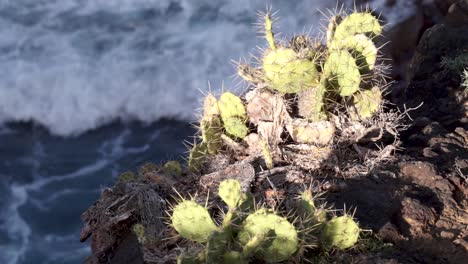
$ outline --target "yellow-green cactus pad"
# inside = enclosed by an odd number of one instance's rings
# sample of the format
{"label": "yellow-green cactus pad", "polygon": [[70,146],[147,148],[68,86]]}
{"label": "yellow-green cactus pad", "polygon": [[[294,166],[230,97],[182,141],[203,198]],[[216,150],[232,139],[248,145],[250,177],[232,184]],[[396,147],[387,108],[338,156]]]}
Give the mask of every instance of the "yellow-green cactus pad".
{"label": "yellow-green cactus pad", "polygon": [[380,90],[378,87],[374,87],[370,90],[365,90],[355,94],[353,99],[355,108],[358,115],[361,119],[372,117],[375,113],[379,111],[382,103],[382,95]]}
{"label": "yellow-green cactus pad", "polygon": [[357,243],[359,237],[360,229],[357,223],[349,216],[339,216],[341,217],[336,217],[331,220],[323,226],[320,237],[321,239],[320,241],[322,246],[325,250],[329,250],[333,248],[337,248],[343,250],[349,248],[353,246]]}
{"label": "yellow-green cactus pad", "polygon": [[357,59],[359,68],[367,70],[373,70],[376,62],[378,50],[372,40],[363,34],[358,34],[349,36],[341,40],[337,40],[332,43],[330,49],[344,49],[351,50],[352,55]]}
{"label": "yellow-green cactus pad", "polygon": [[163,172],[168,175],[175,176],[180,176],[182,173],[182,169],[181,164],[177,161],[169,161],[165,163],[163,167]]}
{"label": "yellow-green cactus pad", "polygon": [[340,96],[350,96],[359,90],[361,79],[361,75],[358,67],[356,63],[356,59],[346,50],[331,50],[329,56],[326,61],[324,67],[324,72],[325,76],[330,84],[337,90]]}
{"label": "yellow-green cactus pad", "polygon": [[191,200],[184,200],[175,207],[172,214],[171,219],[172,224],[176,231],[183,237],[191,240],[197,242],[203,243],[207,241],[211,233],[217,229],[216,225],[211,218],[207,209],[202,206]]}
{"label": "yellow-green cactus pad", "polygon": [[372,15],[373,14],[363,12],[365,13],[353,13],[342,20],[338,25],[335,30],[333,40],[338,41],[346,38],[346,37],[358,34],[365,34],[371,37],[381,34],[382,30],[382,27],[379,22],[377,18]]}
{"label": "yellow-green cactus pad", "polygon": [[264,17],[264,21],[265,37],[270,48],[272,49],[276,49],[276,47],[274,39],[274,35],[272,29],[272,24],[273,22],[271,18],[271,14],[268,12],[267,12]]}
{"label": "yellow-green cactus pad", "polygon": [[235,137],[242,139],[247,136],[248,132],[248,129],[244,121],[237,117],[228,117],[224,119],[223,120],[224,124],[224,128],[225,128],[227,133]]}
{"label": "yellow-green cactus pad", "polygon": [[268,84],[274,89],[282,93],[296,93],[307,89],[318,84],[319,75],[314,62],[307,59],[299,59],[293,49],[285,48],[278,48],[274,50],[269,50],[263,59],[263,67]]}
{"label": "yellow-green cactus pad", "polygon": [[248,216],[243,223],[241,227],[241,230],[238,235],[238,239],[242,245],[246,245],[251,239],[253,237],[258,234],[265,234],[274,231],[274,236],[268,246],[257,252],[261,254],[261,258],[268,263],[275,263],[287,260],[295,253],[298,247],[298,238],[296,229],[288,220],[275,214],[265,212],[265,210],[260,210]]}
{"label": "yellow-green cactus pad", "polygon": [[218,194],[221,198],[228,206],[229,208],[233,209],[237,207],[239,205],[243,198],[243,194],[241,190],[240,182],[237,180],[232,179],[228,179],[222,181],[219,186]]}
{"label": "yellow-green cactus pad", "polygon": [[223,120],[223,122],[225,118],[234,117],[239,117],[242,119],[246,119],[246,111],[244,106],[240,98],[233,94],[229,92],[224,92],[221,96],[218,102],[218,106],[220,111],[221,116]]}

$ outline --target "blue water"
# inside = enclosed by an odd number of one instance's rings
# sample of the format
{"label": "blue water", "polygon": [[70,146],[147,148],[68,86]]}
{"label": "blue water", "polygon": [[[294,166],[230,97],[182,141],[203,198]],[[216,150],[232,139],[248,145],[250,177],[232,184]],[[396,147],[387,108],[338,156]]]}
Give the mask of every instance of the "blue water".
{"label": "blue water", "polygon": [[211,0],[0,0],[0,263],[81,263],[90,252],[89,246],[78,242],[81,225],[80,214],[98,198],[101,189],[112,185],[119,173],[134,169],[148,161],[160,163],[168,159],[178,159],[186,151],[182,142],[195,132],[187,123],[194,120],[194,112],[200,105],[200,98],[208,90],[218,94],[223,90],[242,92],[246,85],[232,77],[236,73],[230,61],[260,54],[256,47],[265,47],[265,41],[259,37],[253,25],[257,20],[256,12],[271,4],[274,10],[279,10],[279,20],[276,25],[283,34],[277,36],[287,39],[293,32],[318,35],[323,17],[318,10],[336,7],[336,1],[306,0],[291,1]]}

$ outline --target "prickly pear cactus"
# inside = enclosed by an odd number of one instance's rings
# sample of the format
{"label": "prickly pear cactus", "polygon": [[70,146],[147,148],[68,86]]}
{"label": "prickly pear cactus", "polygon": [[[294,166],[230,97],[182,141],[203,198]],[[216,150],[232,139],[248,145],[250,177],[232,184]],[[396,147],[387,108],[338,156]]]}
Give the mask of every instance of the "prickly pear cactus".
{"label": "prickly pear cactus", "polygon": [[324,112],[324,103],[325,95],[327,88],[327,82],[325,78],[323,78],[320,83],[320,84],[316,86],[302,92],[298,96],[298,105],[299,115],[309,120],[314,121],[320,121],[326,119],[326,115]]}
{"label": "prickly pear cactus", "polygon": [[314,225],[324,223],[327,219],[326,210],[321,208],[316,207],[312,193],[310,189],[306,189],[300,196],[298,209],[306,219],[307,221],[311,221],[311,224]]}
{"label": "prickly pear cactus", "polygon": [[219,187],[218,194],[221,198],[228,206],[228,207],[233,209],[238,207],[242,201],[243,199],[243,194],[241,190],[240,182],[236,180],[232,179],[227,179],[229,180],[224,180],[220,183]]}
{"label": "prickly pear cactus", "polygon": [[350,216],[346,216],[335,217],[323,226],[320,237],[320,242],[322,246],[325,250],[329,250],[333,248],[337,248],[343,250],[349,248],[353,246],[357,243],[359,237],[360,229],[357,223]]}
{"label": "prickly pear cactus", "polygon": [[377,57],[378,50],[373,41],[363,34],[358,34],[349,36],[341,40],[332,42],[330,49],[338,50],[342,49],[351,50],[351,54],[354,56],[357,61],[358,67],[364,71],[369,71],[374,69],[375,64]]}
{"label": "prickly pear cactus", "polygon": [[205,160],[207,153],[206,145],[204,144],[198,144],[195,142],[189,154],[188,167],[191,172],[200,172],[201,169]]}
{"label": "prickly pear cactus", "polygon": [[245,108],[240,98],[229,92],[226,92],[221,95],[218,104],[222,120],[227,133],[241,139],[245,137],[248,133],[248,129],[246,125],[247,117]]}
{"label": "prickly pear cactus", "polygon": [[245,107],[244,106],[241,99],[235,95],[229,92],[226,92],[221,95],[218,104],[221,116],[223,120],[223,122],[225,118],[234,117],[238,117],[241,119],[245,120],[247,119]]}
{"label": "prickly pear cactus", "polygon": [[203,243],[207,241],[210,235],[213,231],[217,230],[217,227],[211,218],[209,213],[207,209],[202,206],[191,200],[184,200],[178,204],[174,207],[173,212],[171,218],[171,222],[176,231],[183,237],[190,240],[197,242]]}
{"label": "prickly pear cactus", "polygon": [[202,137],[202,141],[206,146],[208,154],[216,154],[221,147],[222,143],[221,136],[223,132],[222,128],[223,128],[221,120],[220,113],[218,106],[217,99],[213,95],[209,94],[205,98],[203,112],[203,116],[200,122],[200,126]]}
{"label": "prickly pear cactus", "polygon": [[226,250],[229,239],[229,235],[227,232],[221,231],[214,231],[209,236],[205,251],[206,255],[206,263],[221,263],[223,259],[223,256]]}
{"label": "prickly pear cactus", "polygon": [[206,145],[206,149],[209,154],[216,154],[221,147],[222,143],[221,136],[223,131],[222,128],[223,128],[221,120],[219,116],[214,117],[209,119],[204,117],[200,122],[200,126],[202,134],[202,142]]}
{"label": "prickly pear cactus", "polygon": [[228,117],[224,119],[223,118],[224,126],[224,127],[228,133],[229,134],[237,138],[241,138],[241,139],[246,137],[248,133],[248,129],[243,120],[237,117]]}
{"label": "prickly pear cactus", "polygon": [[358,13],[353,13],[346,17],[337,25],[332,38],[335,41],[339,41],[344,39],[350,36],[360,34],[364,34],[372,38],[373,37],[379,35],[382,31],[382,27],[379,22],[377,18],[370,13],[364,12]]}
{"label": "prickly pear cactus", "polygon": [[382,100],[382,95],[380,90],[378,87],[374,87],[370,90],[365,90],[355,94],[353,99],[355,108],[358,116],[362,119],[368,118],[373,116],[377,112],[378,112],[381,106]]}
{"label": "prickly pear cactus", "polygon": [[316,66],[312,60],[299,58],[297,53],[292,48],[278,47],[275,45],[272,29],[272,23],[270,14],[266,14],[264,18],[265,20],[265,37],[269,45],[270,49],[266,51],[262,61],[263,63],[263,67],[267,81],[272,88],[282,93],[296,93],[308,89],[313,86],[318,84],[319,76]]}
{"label": "prickly pear cactus", "polygon": [[356,59],[346,50],[331,50],[329,56],[326,61],[324,67],[324,74],[328,81],[335,90],[337,90],[338,94],[343,97],[346,96],[350,96],[359,90],[360,85],[361,81],[361,76],[358,65],[356,63]]}
{"label": "prickly pear cactus", "polygon": [[296,229],[288,220],[275,214],[266,212],[266,210],[259,210],[253,214],[249,215],[242,224],[241,229],[238,235],[238,239],[242,245],[246,245],[255,235],[269,233],[270,231],[274,231],[274,237],[273,237],[270,245],[258,251],[258,253],[262,259],[269,263],[275,263],[287,260],[295,253],[298,247],[298,238]]}

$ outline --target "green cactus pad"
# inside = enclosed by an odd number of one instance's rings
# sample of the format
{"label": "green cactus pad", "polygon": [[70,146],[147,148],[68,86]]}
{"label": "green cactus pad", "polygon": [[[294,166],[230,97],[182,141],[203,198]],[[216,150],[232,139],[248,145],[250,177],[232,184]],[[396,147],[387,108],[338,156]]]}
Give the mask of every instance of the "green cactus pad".
{"label": "green cactus pad", "polygon": [[272,49],[276,49],[276,47],[274,39],[274,34],[272,30],[272,24],[273,22],[271,18],[271,15],[268,11],[264,16],[264,21],[265,37],[270,48]]}
{"label": "green cactus pad", "polygon": [[307,89],[318,84],[319,75],[314,62],[307,59],[299,59],[293,49],[285,48],[278,48],[274,50],[269,50],[263,59],[263,67],[267,81],[272,88],[282,93],[296,93]]}
{"label": "green cactus pad", "polygon": [[221,120],[218,115],[214,115],[210,117],[204,117],[200,122],[200,126],[202,134],[202,141],[206,146],[208,154],[216,154],[221,147],[222,147],[222,143],[221,136],[223,132],[223,128]]}
{"label": "green cactus pad", "polygon": [[241,190],[240,182],[237,180],[232,179],[228,179],[222,181],[219,186],[218,194],[221,198],[228,206],[230,209],[234,209],[238,207],[243,198],[243,194]]}
{"label": "green cactus pad", "polygon": [[300,211],[306,214],[312,214],[316,209],[311,190],[307,189],[300,195],[299,206]]}
{"label": "green cactus pad", "polygon": [[272,213],[268,213],[263,210],[260,210],[248,216],[243,223],[241,227],[241,230],[238,235],[238,238],[241,244],[245,246],[251,239],[253,237],[258,234],[264,234],[273,231],[275,235],[270,245],[257,252],[267,263],[274,263],[288,260],[296,251],[298,247],[298,240],[296,228],[284,218]]}
{"label": "green cactus pad", "polygon": [[357,59],[359,68],[365,70],[373,70],[376,62],[378,50],[372,40],[363,34],[358,34],[356,35],[349,36],[341,40],[334,41],[331,45],[330,49],[344,49],[351,50],[352,55]]}
{"label": "green cactus pad", "polygon": [[190,149],[188,164],[189,170],[192,172],[199,172],[201,169],[205,160],[207,149],[205,144],[200,144],[194,143],[194,144],[191,150]]}
{"label": "green cactus pad", "polygon": [[321,208],[317,208],[314,202],[314,199],[312,195],[311,190],[308,189],[303,192],[300,197],[299,204],[299,209],[300,211],[304,216],[309,218],[308,220],[312,222],[312,224],[324,223],[327,219],[326,210],[325,210]]}
{"label": "green cactus pad", "polygon": [[359,90],[361,79],[361,75],[355,59],[353,57],[348,51],[344,50],[331,50],[328,58],[324,66],[324,73],[329,83],[337,90],[340,96],[350,96]]}
{"label": "green cactus pad", "polygon": [[371,37],[381,34],[382,30],[382,27],[376,17],[369,13],[353,13],[342,20],[337,26],[335,30],[333,40],[335,41],[339,41],[353,35],[360,34],[365,34]]}
{"label": "green cactus pad", "polygon": [[225,128],[227,133],[235,137],[242,139],[247,136],[248,133],[248,129],[244,122],[239,118],[237,117],[228,117],[223,119],[224,124],[224,128]]}
{"label": "green cactus pad", "polygon": [[169,161],[164,164],[163,168],[163,172],[168,175],[175,176],[180,176],[182,173],[182,169],[181,164],[177,161],[172,160],[174,161]]}
{"label": "green cactus pad", "polygon": [[218,104],[221,116],[223,120],[223,122],[225,118],[234,117],[238,117],[242,119],[247,119],[246,116],[246,111],[241,99],[235,95],[229,92],[224,92],[221,96],[218,102]]}
{"label": "green cactus pad", "polygon": [[371,117],[377,112],[379,111],[382,101],[382,95],[380,90],[378,87],[374,87],[370,90],[365,90],[355,94],[353,99],[356,111],[359,117],[363,119]]}
{"label": "green cactus pad", "polygon": [[224,254],[226,250],[229,238],[229,234],[227,232],[221,231],[215,231],[210,234],[210,235],[208,239],[205,252],[206,252],[206,263],[221,263]]}
{"label": "green cactus pad", "polygon": [[172,214],[171,219],[172,224],[176,231],[183,237],[190,240],[202,243],[206,242],[213,231],[217,230],[217,228],[210,216],[208,210],[195,202],[191,200],[184,200],[175,207]]}
{"label": "green cactus pad", "polygon": [[242,256],[243,254],[244,258],[249,258],[253,256],[256,252],[265,248],[267,248],[272,245],[271,244],[275,237],[275,230],[271,230],[266,233],[260,233],[256,234],[252,237],[250,239],[243,247]]}
{"label": "green cactus pad", "polygon": [[343,250],[349,248],[353,246],[357,243],[359,237],[360,229],[358,225],[351,217],[347,216],[342,216],[338,217],[335,217],[323,226],[320,237],[322,246],[325,250],[329,250],[333,248],[337,248]]}

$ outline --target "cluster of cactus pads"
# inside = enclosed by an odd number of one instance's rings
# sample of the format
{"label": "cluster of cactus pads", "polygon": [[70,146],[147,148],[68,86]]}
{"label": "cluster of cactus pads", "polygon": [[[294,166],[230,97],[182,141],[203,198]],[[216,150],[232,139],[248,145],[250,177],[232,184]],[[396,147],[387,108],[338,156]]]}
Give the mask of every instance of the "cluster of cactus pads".
{"label": "cluster of cactus pads", "polygon": [[204,250],[196,254],[179,256],[178,263],[248,263],[253,259],[260,259],[268,263],[277,263],[287,260],[292,257],[298,252],[300,247],[306,247],[307,243],[311,243],[311,237],[318,237],[319,245],[325,250],[330,250],[334,248],[345,249],[353,246],[358,241],[360,230],[358,225],[351,217],[346,215],[338,217],[334,216],[329,220],[325,209],[315,207],[310,191],[306,190],[299,200],[297,213],[295,222],[290,222],[287,218],[265,208],[254,209],[250,195],[241,191],[240,183],[236,180],[228,179],[220,183],[218,194],[228,207],[221,224],[217,225],[212,218],[208,209],[191,200],[183,200],[173,207],[170,221],[175,230],[185,239],[204,244]]}
{"label": "cluster of cactus pads", "polygon": [[[238,63],[238,74],[249,83],[251,88],[242,98],[228,92],[223,93],[219,99],[210,94],[205,97],[203,115],[200,121],[201,142],[194,144],[189,157],[189,168],[193,171],[199,171],[207,155],[217,154],[227,140],[240,142],[255,134],[259,138],[257,142],[262,148],[266,161],[271,158],[270,147],[274,148],[283,141],[286,133],[293,142],[324,147],[332,145],[338,129],[344,126],[336,123],[345,120],[352,122],[360,122],[373,117],[382,109],[382,91],[386,85],[382,70],[378,62],[378,49],[373,41],[383,31],[378,19],[368,12],[353,12],[349,16],[337,15],[330,19],[325,43],[313,40],[307,36],[301,35],[293,37],[287,44],[274,40],[273,23],[270,13],[263,14],[264,34],[268,44],[257,66]],[[269,169],[274,166],[271,161],[266,163]]]}

